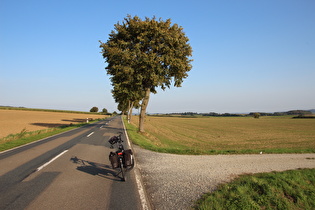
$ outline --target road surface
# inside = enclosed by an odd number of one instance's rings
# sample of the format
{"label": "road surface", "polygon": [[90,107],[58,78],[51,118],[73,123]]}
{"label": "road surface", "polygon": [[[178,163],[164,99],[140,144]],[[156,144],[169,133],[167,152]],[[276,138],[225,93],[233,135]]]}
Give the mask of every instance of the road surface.
{"label": "road surface", "polygon": [[[109,152],[113,150],[109,148],[108,139],[120,131],[124,131],[121,117],[117,116],[61,134],[15,149],[5,152],[0,153],[0,209],[112,209],[142,209],[134,171],[127,173],[127,182],[122,182],[119,178],[115,176],[116,171],[111,168],[108,158]],[[125,135],[122,136],[125,141],[125,148],[128,148],[128,146]]]}

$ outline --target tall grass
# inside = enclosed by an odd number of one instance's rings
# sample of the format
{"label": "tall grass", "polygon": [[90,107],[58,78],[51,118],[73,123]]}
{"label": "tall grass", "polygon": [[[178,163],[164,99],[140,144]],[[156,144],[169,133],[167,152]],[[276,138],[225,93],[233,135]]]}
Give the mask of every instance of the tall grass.
{"label": "tall grass", "polygon": [[305,169],[301,170],[297,170],[282,172],[264,173],[252,175],[245,175],[227,184],[219,186],[217,190],[212,193],[205,194],[196,204],[195,209],[201,210],[220,209],[266,209],[315,209],[315,169]]}

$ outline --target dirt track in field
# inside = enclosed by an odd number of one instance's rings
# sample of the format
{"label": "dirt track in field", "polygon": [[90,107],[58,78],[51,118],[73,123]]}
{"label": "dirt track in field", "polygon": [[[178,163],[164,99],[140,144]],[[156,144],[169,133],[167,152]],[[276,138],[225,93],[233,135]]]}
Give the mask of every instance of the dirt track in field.
{"label": "dirt track in field", "polygon": [[86,119],[89,118],[96,119],[105,117],[105,115],[80,114],[72,113],[55,112],[35,111],[12,110],[0,110],[0,138],[6,137],[11,134],[15,134],[20,133],[24,128],[27,131],[31,131],[40,130],[66,125],[79,123],[86,122]]}

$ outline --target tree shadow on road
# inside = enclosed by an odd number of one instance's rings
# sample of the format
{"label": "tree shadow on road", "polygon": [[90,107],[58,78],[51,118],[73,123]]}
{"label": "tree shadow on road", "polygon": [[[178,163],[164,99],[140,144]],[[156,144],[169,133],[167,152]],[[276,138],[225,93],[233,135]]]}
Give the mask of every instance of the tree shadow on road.
{"label": "tree shadow on road", "polygon": [[95,176],[99,176],[104,178],[116,181],[121,181],[121,179],[115,175],[118,173],[108,165],[93,162],[85,160],[76,157],[76,156],[74,157],[73,157],[69,160],[76,164],[79,164],[79,166],[77,166],[77,170],[90,174]]}

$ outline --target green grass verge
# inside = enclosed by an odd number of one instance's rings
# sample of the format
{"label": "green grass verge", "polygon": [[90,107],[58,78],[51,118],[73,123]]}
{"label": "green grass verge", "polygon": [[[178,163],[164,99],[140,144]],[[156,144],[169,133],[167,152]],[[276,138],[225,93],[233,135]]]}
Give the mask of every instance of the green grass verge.
{"label": "green grass verge", "polygon": [[195,209],[201,210],[216,209],[315,209],[315,169],[303,169],[299,170],[280,172],[264,173],[252,175],[244,175],[228,184],[219,186],[217,190],[212,193],[205,194],[201,199],[196,202]]}
{"label": "green grass verge", "polygon": [[[10,149],[26,144],[42,139],[61,133],[89,124],[90,123],[82,123],[80,124],[74,124],[67,126],[62,126],[54,128],[42,130],[27,132],[26,130],[22,130],[20,133],[16,134],[12,134],[0,139],[0,151],[4,151]],[[90,122],[91,123],[96,122],[104,119],[98,119]]]}

